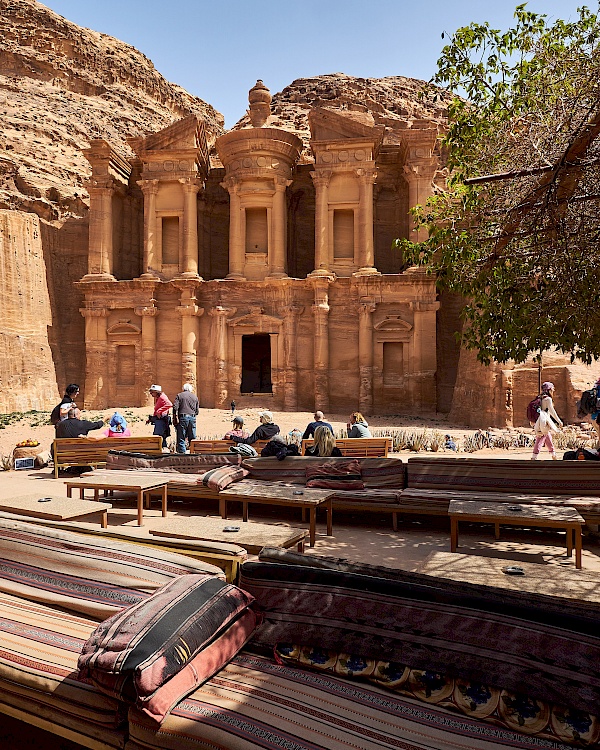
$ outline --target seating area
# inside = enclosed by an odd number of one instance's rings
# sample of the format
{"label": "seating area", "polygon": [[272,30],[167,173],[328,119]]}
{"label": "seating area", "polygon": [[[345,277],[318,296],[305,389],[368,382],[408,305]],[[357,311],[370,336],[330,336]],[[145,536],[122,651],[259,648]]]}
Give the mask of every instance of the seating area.
{"label": "seating area", "polygon": [[[388,445],[358,447],[386,452],[383,456],[248,458],[227,452],[162,454],[158,437],[149,452],[121,440],[91,462],[90,440],[67,441],[83,448],[72,464],[95,467],[68,485],[92,487],[113,521],[107,526],[63,517],[42,506],[41,517],[24,518],[6,502],[0,515],[0,565],[6,573],[0,578],[0,615],[19,626],[3,630],[8,649],[0,658],[1,711],[74,740],[87,747],[147,750],[217,747],[263,750],[284,745],[322,750],[349,745],[366,750],[411,747],[416,735],[422,750],[591,747],[600,740],[599,686],[592,669],[599,654],[600,595],[595,580],[566,556],[570,568],[558,568],[564,593],[534,575],[535,585],[503,585],[499,558],[489,583],[481,574],[484,558],[456,553],[457,533],[450,538],[449,509],[471,500],[495,506],[571,509],[578,524],[600,520],[600,488],[594,463],[434,457],[390,457]],[[247,600],[248,613],[217,649],[221,657],[193,652],[160,684],[126,681],[116,691],[102,666],[122,639],[111,636],[110,652],[101,652],[104,620],[118,612],[143,626],[149,616],[172,624],[170,590],[181,576],[190,576],[190,589],[236,584]],[[432,557],[414,570],[368,565],[369,557],[341,559],[317,549],[350,550],[352,535],[346,519],[344,537],[336,537],[336,515],[375,527],[362,550],[395,534],[404,539],[415,519],[422,518],[421,546],[428,538],[427,517],[440,516],[435,533],[447,546],[431,546]],[[133,504],[118,488],[155,486]],[[313,507],[309,532],[305,516],[312,492],[328,501]],[[152,658],[162,661],[175,633],[170,630]],[[455,572],[447,559],[466,557],[474,563]],[[94,654],[94,669],[83,668],[79,652]],[[392,529],[378,523],[382,513],[391,516]],[[40,658],[39,633],[45,633],[44,660]],[[71,645],[55,644],[53,633],[60,633]],[[18,654],[26,655],[27,669],[17,668]],[[167,500],[161,510],[155,499],[165,491]],[[582,563],[580,539],[575,538],[578,565]],[[216,581],[204,585],[197,576]]]}
{"label": "seating area", "polygon": [[162,454],[162,441],[160,436],[151,436],[110,438],[110,437],[97,439],[80,437],[76,438],[55,438],[52,444],[52,455],[54,463],[55,478],[59,478],[59,470],[74,467],[85,466],[100,467],[106,465],[108,452],[112,450],[121,450],[151,454]]}
{"label": "seating area", "polygon": [[[375,457],[373,458],[382,457],[387,458],[388,454],[392,449],[392,438],[338,438],[336,441],[336,447],[340,449],[344,457],[360,458]],[[301,455],[306,455],[306,447],[311,447],[314,443],[314,439],[302,440],[301,449]]]}

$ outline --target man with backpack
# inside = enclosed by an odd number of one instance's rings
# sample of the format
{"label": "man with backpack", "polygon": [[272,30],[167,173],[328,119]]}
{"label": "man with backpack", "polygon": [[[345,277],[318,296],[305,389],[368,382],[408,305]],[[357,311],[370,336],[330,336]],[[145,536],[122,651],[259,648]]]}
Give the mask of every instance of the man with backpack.
{"label": "man with backpack", "polygon": [[[548,449],[553,460],[557,460],[557,456],[555,450],[552,439],[552,432],[556,432],[558,428],[563,426],[563,422],[556,412],[553,403],[553,396],[555,389],[554,384],[548,381],[542,384],[542,392],[539,396],[539,412],[536,420],[533,426],[536,436],[533,450],[532,460],[538,459],[539,454],[541,447],[545,444]],[[533,413],[534,406],[537,399],[535,399],[528,405],[527,415],[530,420]]]}

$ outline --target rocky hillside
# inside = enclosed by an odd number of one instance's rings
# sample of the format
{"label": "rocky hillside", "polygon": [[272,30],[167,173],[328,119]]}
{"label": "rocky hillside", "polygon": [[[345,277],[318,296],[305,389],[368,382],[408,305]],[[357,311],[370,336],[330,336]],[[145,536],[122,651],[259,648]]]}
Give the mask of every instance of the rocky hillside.
{"label": "rocky hillside", "polygon": [[[308,122],[308,112],[312,106],[322,106],[350,110],[371,112],[377,124],[386,126],[385,143],[398,143],[397,132],[410,126],[411,121],[417,119],[430,119],[443,126],[447,118],[447,107],[453,96],[442,89],[428,89],[426,82],[400,76],[392,76],[379,79],[354,77],[341,73],[335,73],[296,80],[274,96],[271,107],[272,114],[266,125],[293,131],[305,144],[303,161],[312,161],[308,149],[310,134]],[[250,119],[246,116],[235,125],[236,129],[250,126]]]}
{"label": "rocky hillside", "polygon": [[213,107],[163,78],[148,58],[134,48],[112,37],[80,27],[56,14],[35,0],[0,0],[0,115],[3,127],[0,131],[0,207],[32,211],[48,220],[85,213],[87,196],[83,183],[89,175],[89,166],[81,152],[92,138],[106,138],[126,156],[132,155],[125,137],[158,131],[176,119],[194,113],[204,118],[208,132],[215,137],[223,131],[223,117]]}

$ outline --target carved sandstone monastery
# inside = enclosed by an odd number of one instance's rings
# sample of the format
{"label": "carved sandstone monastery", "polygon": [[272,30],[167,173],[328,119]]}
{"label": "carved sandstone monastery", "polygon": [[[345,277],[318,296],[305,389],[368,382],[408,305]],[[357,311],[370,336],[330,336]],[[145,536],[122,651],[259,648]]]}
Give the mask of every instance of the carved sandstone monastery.
{"label": "carved sandstone monastery", "polygon": [[[0,410],[49,407],[67,381],[83,382],[86,407],[144,406],[152,381],[174,395],[186,380],[194,384],[204,407],[226,407],[232,398],[241,406],[256,403],[278,410],[362,411],[368,415],[446,412],[477,425],[523,423],[525,405],[538,385],[534,366],[479,368],[461,354],[453,336],[459,323],[460,300],[437,296],[434,279],[421,269],[405,268],[391,241],[412,231],[409,208],[424,201],[445,178],[437,143],[448,99],[432,104],[417,98],[422,83],[405,78],[358,79],[338,74],[298,80],[273,98],[261,80],[249,91],[249,114],[225,134],[220,116],[210,106],[163,80],[144,56],[118,41],[73,25],[32,0],[1,0],[3,36],[0,46],[0,86],[6,126],[0,156],[0,280],[4,310],[0,327]],[[543,375],[556,381],[565,396],[592,376],[566,367],[565,357],[553,357]]]}

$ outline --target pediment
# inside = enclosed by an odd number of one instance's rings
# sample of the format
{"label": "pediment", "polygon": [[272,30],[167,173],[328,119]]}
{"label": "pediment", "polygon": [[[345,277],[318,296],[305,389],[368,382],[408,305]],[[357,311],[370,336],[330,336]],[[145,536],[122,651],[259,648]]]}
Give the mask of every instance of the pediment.
{"label": "pediment", "polygon": [[238,327],[251,329],[255,332],[260,333],[267,333],[279,329],[283,323],[282,319],[272,316],[263,314],[256,309],[252,310],[249,313],[232,319],[228,323],[229,325],[236,328]]}
{"label": "pediment", "polygon": [[114,324],[107,329],[107,334],[134,335],[138,335],[141,333],[141,329],[128,321],[121,320]]}
{"label": "pediment", "polygon": [[361,112],[320,107],[311,109],[308,116],[311,133],[311,139],[315,141],[336,141],[361,138],[370,140],[379,146],[383,138],[384,126],[376,126],[372,115],[368,112]]}
{"label": "pediment", "polygon": [[207,146],[204,126],[204,122],[195,115],[190,115],[173,123],[157,133],[150,134],[144,138],[135,138],[127,139],[137,154],[141,156],[142,152],[148,152],[197,149],[205,150]]}
{"label": "pediment", "polygon": [[387,316],[385,319],[374,325],[374,329],[378,331],[384,331],[388,332],[393,331],[406,333],[412,330],[413,326],[404,320],[399,316]]}

